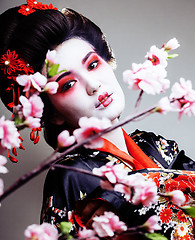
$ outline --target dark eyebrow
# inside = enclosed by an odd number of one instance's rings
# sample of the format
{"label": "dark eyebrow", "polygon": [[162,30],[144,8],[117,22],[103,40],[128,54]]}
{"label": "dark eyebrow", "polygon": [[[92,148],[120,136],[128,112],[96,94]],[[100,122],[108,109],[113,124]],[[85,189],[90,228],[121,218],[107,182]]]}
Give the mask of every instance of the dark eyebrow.
{"label": "dark eyebrow", "polygon": [[64,77],[71,74],[71,72],[69,71],[67,71],[65,72],[59,76],[56,80],[56,82],[57,82],[63,78]]}
{"label": "dark eyebrow", "polygon": [[[57,83],[59,80],[60,80],[64,77],[71,74],[70,70],[69,72],[68,70],[67,72],[65,72],[59,76],[56,80]],[[84,64],[90,56],[92,54],[96,52],[92,51],[88,53],[87,54],[82,60],[83,65]]]}
{"label": "dark eyebrow", "polygon": [[92,54],[96,52],[92,51],[90,52],[83,58],[82,63],[83,65],[85,63],[90,56]]}

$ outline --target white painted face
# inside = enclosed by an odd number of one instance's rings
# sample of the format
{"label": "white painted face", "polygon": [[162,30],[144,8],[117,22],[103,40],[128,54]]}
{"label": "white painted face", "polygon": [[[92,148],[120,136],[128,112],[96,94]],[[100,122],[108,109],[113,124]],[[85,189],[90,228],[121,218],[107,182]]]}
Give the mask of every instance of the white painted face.
{"label": "white painted face", "polygon": [[93,116],[99,118],[106,117],[112,121],[119,117],[123,110],[125,104],[124,95],[111,66],[97,54],[89,43],[83,40],[74,38],[66,41],[56,48],[58,60],[60,64],[59,71],[64,70],[68,71],[59,74],[50,79],[50,81],[57,81],[59,84],[58,92],[53,95],[49,95],[50,100],[57,111],[57,116],[55,119],[55,124],[60,124],[64,122],[73,128],[77,128],[79,119],[84,116],[91,117]]}

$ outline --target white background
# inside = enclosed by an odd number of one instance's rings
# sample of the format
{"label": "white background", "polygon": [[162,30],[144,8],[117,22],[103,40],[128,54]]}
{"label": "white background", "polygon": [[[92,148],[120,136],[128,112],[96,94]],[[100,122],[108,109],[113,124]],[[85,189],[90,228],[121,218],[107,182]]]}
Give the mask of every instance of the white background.
{"label": "white background", "polygon": [[[117,77],[123,88],[126,96],[126,109],[122,117],[129,115],[132,111],[139,92],[133,92],[129,90],[122,80],[122,72],[127,69],[131,68],[132,62],[141,63],[145,60],[145,56],[151,45],[155,45],[159,47],[165,42],[174,37],[178,39],[182,46],[174,52],[179,53],[179,57],[170,61],[167,69],[169,78],[172,84],[181,77],[191,80],[195,88],[195,32],[194,28],[195,18],[195,0],[105,0],[100,0],[96,1],[86,0],[62,0],[50,1],[44,0],[43,3],[51,3],[60,9],[64,7],[68,7],[78,11],[92,20],[101,27],[114,51],[118,65],[116,72]],[[35,223],[39,224],[39,216],[42,198],[42,189],[45,176],[45,172],[29,183],[13,193],[3,201],[0,210],[0,239],[5,240],[19,240],[23,239],[23,231],[29,225]],[[174,139],[178,142],[180,149],[184,149],[187,155],[194,159],[195,153],[195,148],[193,136],[195,131],[195,117],[188,118],[184,116],[179,123],[176,114],[172,113],[165,116],[155,114],[139,122],[131,123],[124,127],[127,132],[133,132],[136,128],[144,130],[152,131],[169,139]],[[40,141],[35,147],[29,139],[29,130],[21,132],[24,139],[25,151],[18,151],[18,163],[14,164],[10,162],[7,165],[9,173],[3,176],[6,188],[22,175],[35,167],[52,152],[51,148],[47,146],[42,136]],[[144,95],[141,107],[143,109],[156,103],[163,95],[154,96]],[[8,8],[25,3],[20,0],[2,0],[0,4],[0,12],[4,11]],[[11,116],[0,102],[0,116],[5,115],[8,120]]]}

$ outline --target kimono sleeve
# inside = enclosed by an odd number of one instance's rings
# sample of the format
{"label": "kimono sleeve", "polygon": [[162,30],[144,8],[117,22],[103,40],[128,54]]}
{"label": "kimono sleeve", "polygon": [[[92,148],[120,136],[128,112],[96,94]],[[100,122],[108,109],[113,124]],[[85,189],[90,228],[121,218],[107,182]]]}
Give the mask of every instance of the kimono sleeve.
{"label": "kimono sleeve", "polygon": [[[101,189],[100,184],[100,178],[74,171],[61,168],[55,168],[54,170],[50,170],[46,178],[44,187],[43,200],[43,204],[41,216],[41,222],[48,222],[58,226],[60,222],[65,221],[71,222],[78,227],[78,223],[75,218],[74,212],[76,205],[79,201],[85,200],[85,202],[90,199],[100,199],[109,202],[116,209],[125,201],[121,194],[113,191],[106,191]],[[94,167],[98,167],[106,162],[104,162],[88,158],[86,159],[80,157],[61,163],[63,167],[63,165],[79,168],[90,171],[91,172]]]}

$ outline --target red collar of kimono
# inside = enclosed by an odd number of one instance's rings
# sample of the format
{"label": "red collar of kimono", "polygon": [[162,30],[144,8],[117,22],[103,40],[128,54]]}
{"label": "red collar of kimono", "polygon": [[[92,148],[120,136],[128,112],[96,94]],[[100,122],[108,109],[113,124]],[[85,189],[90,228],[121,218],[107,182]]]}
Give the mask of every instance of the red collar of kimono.
{"label": "red collar of kimono", "polygon": [[105,152],[111,153],[111,154],[116,156],[124,160],[125,162],[134,167],[135,171],[136,170],[147,168],[159,168],[140,148],[124,130],[123,131],[123,132],[126,144],[129,154],[126,153],[117,148],[116,146],[109,141],[105,139],[104,138],[104,143],[103,147],[96,149]]}

